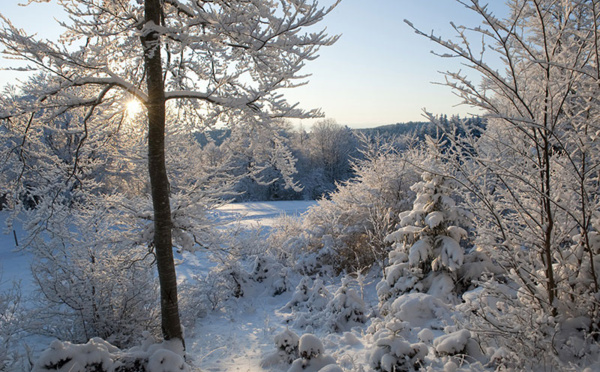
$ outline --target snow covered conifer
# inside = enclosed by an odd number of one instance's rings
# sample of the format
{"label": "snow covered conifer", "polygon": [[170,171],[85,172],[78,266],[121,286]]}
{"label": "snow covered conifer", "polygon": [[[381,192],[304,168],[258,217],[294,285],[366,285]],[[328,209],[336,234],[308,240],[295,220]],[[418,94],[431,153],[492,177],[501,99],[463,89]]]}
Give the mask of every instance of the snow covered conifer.
{"label": "snow covered conifer", "polygon": [[296,288],[292,298],[284,308],[295,310],[306,310],[310,312],[315,311],[322,311],[327,305],[331,296],[329,292],[325,287],[323,280],[318,278],[313,281],[310,277],[303,277],[301,281]]}
{"label": "snow covered conifer", "polygon": [[255,259],[253,270],[250,274],[250,278],[254,281],[260,283],[264,283],[269,289],[274,297],[288,291],[289,283],[287,269],[281,264],[271,257],[267,256],[260,256]]}
{"label": "snow covered conifer", "polygon": [[427,292],[442,298],[447,298],[455,292],[455,285],[457,278],[457,270],[462,266],[464,259],[464,250],[460,243],[467,237],[467,231],[461,226],[468,226],[471,218],[469,212],[457,206],[451,195],[455,187],[453,181],[448,177],[429,172],[422,175],[422,180],[411,187],[417,193],[412,210],[400,213],[400,228],[386,237],[386,241],[394,244],[394,250],[390,254],[390,265],[386,270],[386,276],[378,286],[378,295],[381,302],[396,298],[399,294],[411,291]]}
{"label": "snow covered conifer", "polygon": [[321,340],[312,334],[305,334],[300,337],[298,349],[301,357],[295,360],[292,364],[288,372],[317,372],[322,370],[326,366],[331,365],[335,365],[335,359],[331,356],[324,354],[325,349]]}
{"label": "snow covered conifer", "polygon": [[407,341],[408,331],[408,323],[395,320],[385,323],[384,327],[379,330],[373,335],[375,346],[369,355],[369,363],[374,370],[385,372],[408,371],[417,369],[423,365],[424,359],[428,352],[428,347],[423,343],[411,343]]}
{"label": "snow covered conifer", "polygon": [[325,311],[332,297],[322,280],[318,278],[313,281],[310,277],[304,277],[298,285],[291,299],[281,310],[291,310],[291,314],[287,321],[293,323],[294,327],[310,330],[314,327],[321,327],[326,320],[324,311]]}
{"label": "snow covered conifer", "polygon": [[367,319],[365,314],[366,310],[366,306],[365,303],[354,289],[349,286],[349,281],[344,279],[341,286],[336,292],[333,299],[327,304],[326,311],[329,320],[327,321],[329,328],[336,332],[340,332],[348,330],[352,326],[366,323]]}
{"label": "snow covered conifer", "polygon": [[284,363],[289,365],[290,364],[299,357],[299,336],[291,330],[288,329],[278,334],[274,337],[274,341],[277,348],[275,352],[270,353],[265,356],[261,362],[261,367],[266,368],[279,364]]}

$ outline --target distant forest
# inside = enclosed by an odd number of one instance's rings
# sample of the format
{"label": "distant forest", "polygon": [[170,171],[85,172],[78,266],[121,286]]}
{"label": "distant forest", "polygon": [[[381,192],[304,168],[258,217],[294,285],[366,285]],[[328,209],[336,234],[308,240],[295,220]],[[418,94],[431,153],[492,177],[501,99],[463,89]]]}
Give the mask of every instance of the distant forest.
{"label": "distant forest", "polygon": [[[426,136],[437,138],[442,128],[448,129],[451,123],[461,122],[472,128],[484,128],[485,120],[480,117],[462,118],[455,116],[439,115],[433,123],[429,121],[399,123],[369,128],[353,129],[329,119],[317,122],[308,132],[301,128],[293,128],[290,124],[283,122],[278,129],[280,137],[275,140],[265,140],[256,132],[232,135],[232,129],[217,129],[196,134],[196,138],[203,148],[208,150],[218,148],[221,153],[228,153],[232,171],[241,176],[234,188],[233,198],[238,201],[319,199],[336,190],[338,184],[351,180],[354,176],[353,163],[362,158],[365,141],[392,142],[397,151],[403,151],[422,142]],[[275,162],[275,151],[281,151],[281,145],[289,152],[289,161],[284,165]],[[248,173],[253,168],[257,171]]]}

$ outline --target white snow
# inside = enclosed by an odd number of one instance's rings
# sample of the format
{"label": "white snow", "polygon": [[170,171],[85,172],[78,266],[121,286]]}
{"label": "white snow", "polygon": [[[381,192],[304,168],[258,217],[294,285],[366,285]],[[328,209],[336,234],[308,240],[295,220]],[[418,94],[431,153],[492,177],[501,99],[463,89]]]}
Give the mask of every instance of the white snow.
{"label": "white snow", "polygon": [[442,301],[435,297],[424,293],[412,293],[401,296],[392,303],[391,310],[399,320],[410,323],[414,327],[427,327],[432,324],[437,325],[438,321],[443,318],[439,315],[447,312],[446,306]]}
{"label": "white snow", "polygon": [[[61,342],[57,340],[52,342],[47,350],[42,353],[33,369],[33,372],[40,371],[44,371],[49,369],[64,372],[86,372],[86,366],[90,366],[96,364],[100,365],[107,370],[113,367],[114,363],[110,355],[118,350],[105,341],[97,338],[92,338],[87,344],[72,344],[69,342]],[[55,369],[49,366],[57,366]],[[155,372],[161,371],[151,371]]]}
{"label": "white snow", "polygon": [[432,229],[436,227],[445,220],[444,216],[444,212],[440,211],[433,211],[426,216],[424,220],[427,225]]}
{"label": "white snow", "polygon": [[311,359],[315,357],[319,356],[324,353],[324,348],[323,344],[315,335],[311,334],[305,334],[300,338],[299,343],[299,351],[301,356],[306,359]]}
{"label": "white snow", "polygon": [[428,328],[425,328],[421,330],[417,335],[420,341],[426,343],[430,343],[433,341],[434,337],[434,335],[432,331]]}
{"label": "white snow", "polygon": [[460,352],[464,350],[471,335],[469,331],[464,329],[449,334],[443,335],[435,339],[433,343],[436,352],[442,355],[453,355]]}
{"label": "white snow", "polygon": [[314,201],[279,201],[275,202],[256,202],[234,203],[228,204],[218,208],[221,217],[224,221],[241,225],[247,227],[272,227],[275,223],[277,219],[284,215],[291,216],[299,216],[312,206],[318,203]]}
{"label": "white snow", "polygon": [[431,250],[431,246],[427,239],[421,239],[416,242],[410,247],[408,256],[410,265],[415,265],[422,261],[426,260],[430,254]]}
{"label": "white snow", "polygon": [[[449,272],[439,271],[433,278],[429,293],[405,293],[392,302],[388,310],[392,320],[380,328],[376,325],[378,300],[375,287],[382,277],[371,278],[359,292],[352,290],[339,297],[340,308],[370,310],[366,325],[355,321],[350,328],[334,332],[326,326],[335,307],[331,305],[341,286],[341,278],[303,278],[298,274],[291,279],[291,288],[276,296],[273,291],[273,275],[287,275],[266,259],[240,263],[240,270],[246,270],[249,282],[245,284],[246,295],[239,298],[228,298],[224,306],[204,312],[185,329],[186,356],[193,367],[206,372],[242,371],[247,372],[330,372],[371,371],[369,364],[375,361],[385,371],[409,368],[431,362],[431,370],[466,371],[469,366],[461,364],[462,356],[452,357],[458,353],[464,353],[472,360],[493,369],[496,364],[510,357],[509,352],[500,346],[494,350],[479,351],[475,336],[454,326],[451,306],[444,303],[444,296],[453,284]],[[116,365],[114,358],[118,350],[104,340],[92,339],[87,343],[79,345],[40,338],[24,339],[39,364],[51,365],[70,358],[58,371],[83,371],[82,366],[98,363],[108,368]],[[298,215],[315,203],[311,202],[263,202],[236,204],[220,208],[219,217],[230,225],[239,224],[248,229],[270,228],[281,214]],[[33,287],[29,271],[30,255],[14,251],[13,235],[1,235],[0,240],[0,260],[5,269],[0,289],[4,290],[12,279],[23,281],[24,295],[31,295]],[[181,344],[157,343],[148,334],[137,352],[147,356],[149,372],[188,371],[188,366],[183,362]],[[186,284],[195,275],[203,275],[218,265],[208,260],[205,252],[183,254],[177,267],[180,284]],[[463,258],[462,249],[448,242],[464,232],[456,229],[445,242],[444,265],[456,268]],[[575,318],[565,321],[559,336],[566,339],[590,324],[588,318]],[[480,289],[464,295],[465,306],[480,303]],[[402,270],[387,270],[388,277],[401,276]],[[402,254],[397,261],[407,261],[408,257]],[[0,218],[6,218],[6,212],[0,212]]]}

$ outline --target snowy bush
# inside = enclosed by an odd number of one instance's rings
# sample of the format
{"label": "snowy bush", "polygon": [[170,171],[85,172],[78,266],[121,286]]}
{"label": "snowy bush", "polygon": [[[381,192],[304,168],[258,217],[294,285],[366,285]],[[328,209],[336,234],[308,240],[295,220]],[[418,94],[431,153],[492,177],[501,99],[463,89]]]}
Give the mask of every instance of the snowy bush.
{"label": "snowy bush", "polygon": [[321,371],[325,366],[332,365],[336,363],[333,357],[324,354],[324,346],[320,339],[312,334],[305,334],[300,337],[298,349],[300,357],[293,362],[287,372],[316,372]]}
{"label": "snowy bush", "polygon": [[[430,346],[434,350],[435,335],[434,331],[438,333],[447,328],[448,324],[452,322],[451,306],[447,304],[438,297],[422,293],[409,293],[401,295],[390,304],[387,308],[385,317],[374,320],[368,331],[373,334],[373,348],[370,353],[369,358],[371,367],[379,371],[391,372],[415,370],[425,366],[425,356],[430,352]],[[421,342],[414,342],[417,338]]]}
{"label": "snowy bush", "polygon": [[386,319],[390,319],[407,322],[412,327],[427,327],[433,329],[442,329],[450,318],[450,307],[440,299],[431,295],[420,293],[413,293],[403,295],[396,299],[389,308],[389,312]]}
{"label": "snowy bush", "polygon": [[175,343],[166,341],[160,344],[153,343],[147,339],[141,346],[137,346],[127,350],[121,350],[100,338],[92,338],[85,344],[73,344],[69,342],[53,341],[48,348],[39,357],[33,367],[32,372],[58,371],[63,372],[189,372],[190,369],[183,357],[183,348]]}
{"label": "snowy bush", "polygon": [[275,223],[266,240],[267,253],[279,260],[287,263],[286,266],[293,267],[298,257],[307,245],[301,238],[304,232],[302,218],[299,216],[292,216],[285,214],[276,219]]}
{"label": "snowy bush", "polygon": [[[95,198],[89,195],[86,204],[73,207],[55,205],[52,212],[44,208],[32,212],[31,218],[39,217],[45,222],[45,231],[31,236],[30,245],[34,254],[32,269],[33,278],[39,289],[39,307],[36,311],[36,317],[45,323],[36,331],[63,339],[82,343],[93,337],[101,337],[120,347],[130,345],[136,341],[135,337],[145,330],[158,332],[157,285],[151,255],[144,239],[145,222],[128,213],[119,213],[111,209],[110,205],[103,197]],[[120,202],[129,202],[116,196]],[[131,229],[138,229],[142,231],[133,233]],[[46,217],[45,213],[51,213],[53,217]],[[140,208],[140,215],[144,213],[144,209]],[[136,203],[144,205],[143,200]]]}
{"label": "snowy bush", "polygon": [[414,271],[409,264],[407,253],[395,250],[389,253],[389,266],[384,269],[385,275],[376,287],[381,307],[385,314],[389,301],[392,301],[399,296],[412,290],[419,291],[423,290],[422,284],[419,280],[418,276],[414,275]]}
{"label": "snowy bush", "polygon": [[366,305],[355,290],[349,286],[349,280],[343,279],[341,285],[327,305],[325,310],[326,322],[326,326],[334,332],[341,332],[349,330],[351,327],[364,324],[367,320],[366,314]]}
{"label": "snowy bush", "polygon": [[409,323],[398,321],[389,321],[373,335],[374,347],[369,356],[370,367],[376,370],[385,372],[408,371],[420,369],[423,365],[424,359],[428,352],[428,347],[423,343],[409,343],[406,338],[409,334],[410,328]]}
{"label": "snowy bush", "polygon": [[286,329],[285,331],[275,336],[274,340],[277,350],[266,355],[261,362],[261,367],[268,368],[280,364],[290,364],[299,357],[299,337],[292,331]]}
{"label": "snowy bush", "polygon": [[289,274],[287,268],[270,256],[262,255],[255,259],[253,268],[250,274],[250,279],[258,283],[262,283],[271,293],[269,294],[276,296],[288,291],[290,285],[288,276]]}
{"label": "snowy bush", "polygon": [[216,265],[203,275],[191,275],[180,287],[181,294],[180,307],[184,326],[191,327],[198,318],[203,318],[213,311],[226,308],[229,300],[238,299],[244,297],[277,296],[291,289],[289,275],[290,269],[286,268],[274,258],[267,254],[256,257],[249,272],[242,265],[243,260],[238,262],[236,256],[215,254],[211,259],[216,260]]}
{"label": "snowy bush", "polygon": [[181,287],[181,291],[183,295],[181,301],[181,309],[183,316],[183,321],[190,327],[193,323],[197,318],[206,316],[209,312],[222,309],[229,299],[243,297],[249,289],[251,274],[246,271],[238,262],[228,261],[214,267],[205,275],[199,275],[190,277]]}
{"label": "snowy bush", "polygon": [[503,283],[496,279],[490,279],[482,283],[480,287],[463,295],[464,303],[456,308],[464,316],[458,317],[460,326],[469,330],[472,337],[477,339],[491,364],[502,367],[523,369],[534,369],[541,364],[565,370],[570,365],[577,365],[582,368],[594,362],[600,350],[594,336],[588,331],[591,327],[591,320],[588,316],[568,317],[554,317],[541,311],[532,304],[531,294],[524,291],[513,283]]}
{"label": "snowy bush", "polygon": [[313,281],[310,277],[303,277],[293,293],[292,298],[281,310],[291,310],[292,312],[287,322],[292,322],[295,327],[303,329],[310,327],[319,327],[323,325],[325,321],[324,312],[328,304],[331,299],[331,295],[325,286],[323,281],[318,278]]}
{"label": "snowy bush", "polygon": [[23,307],[21,290],[19,284],[15,283],[10,289],[0,292],[0,371],[7,371],[17,369],[19,365],[22,356],[16,350],[16,344],[23,332],[27,315]]}
{"label": "snowy bush", "polygon": [[454,355],[460,353],[465,353],[467,344],[471,337],[470,331],[464,329],[458,331],[443,335],[438,337],[433,340],[433,345],[436,352],[440,355]]}
{"label": "snowy bush", "polygon": [[38,331],[56,337],[77,342],[84,342],[93,337],[100,337],[120,347],[131,345],[137,341],[135,337],[145,330],[158,332],[157,285],[151,259],[146,248],[135,244],[127,247],[119,230],[109,230],[105,224],[117,223],[101,218],[78,224],[80,231],[62,229],[63,235],[56,234],[49,239],[42,238],[35,241],[35,257],[32,267],[32,272],[41,294],[39,298],[40,304],[35,316],[46,323]]}
{"label": "snowy bush", "polygon": [[322,279],[318,278],[313,281],[310,277],[304,276],[297,286],[291,299],[284,308],[296,311],[321,311],[325,309],[331,297],[330,293],[326,288]]}
{"label": "snowy bush", "polygon": [[413,154],[399,155],[391,144],[364,139],[364,160],[356,160],[353,166],[356,177],[338,186],[338,190],[329,195],[328,199],[323,199],[308,211],[303,224],[303,236],[287,241],[290,246],[301,248],[309,258],[302,264],[305,274],[313,274],[322,268],[333,267],[336,274],[342,271],[355,272],[370,268],[373,264],[382,262],[387,254],[389,245],[383,240],[393,229],[397,221],[398,213],[406,209],[413,194],[409,187],[416,178],[416,173],[406,158]]}

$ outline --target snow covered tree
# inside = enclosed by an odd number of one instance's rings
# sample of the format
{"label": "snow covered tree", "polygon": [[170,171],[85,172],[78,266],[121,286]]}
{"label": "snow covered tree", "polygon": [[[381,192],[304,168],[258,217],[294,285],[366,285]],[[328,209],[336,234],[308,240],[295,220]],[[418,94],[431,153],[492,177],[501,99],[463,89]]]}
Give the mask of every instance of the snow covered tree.
{"label": "snow covered tree", "polygon": [[34,128],[39,128],[61,115],[77,108],[83,112],[76,149],[89,139],[89,124],[98,119],[98,113],[122,112],[125,102],[136,100],[144,106],[147,122],[148,167],[152,200],[153,244],[160,283],[162,327],[164,338],[183,340],[178,310],[176,273],[173,258],[172,216],[169,181],[165,159],[167,152],[165,137],[169,113],[178,118],[178,122],[202,128],[216,123],[247,122],[263,122],[275,117],[308,117],[319,115],[317,111],[305,112],[286,102],[279,93],[279,89],[297,86],[300,72],[306,61],[315,58],[319,47],[332,44],[336,39],[321,32],[302,33],[306,26],[315,26],[337,3],[324,8],[313,2],[294,0],[277,2],[269,0],[248,2],[159,0],[131,1],[76,0],[58,2],[70,18],[69,22],[60,24],[66,29],[58,43],[31,37],[3,17],[0,32],[0,43],[9,57],[28,61],[29,68],[45,72],[53,78],[30,93],[31,99],[13,102],[3,108],[1,116],[5,124],[20,116],[28,118],[22,132],[23,139]]}
{"label": "snow covered tree", "polygon": [[[568,342],[555,330],[581,317],[585,320],[584,332],[595,333],[599,322],[597,250],[595,240],[597,230],[593,222],[599,206],[598,189],[598,125],[599,109],[597,89],[600,78],[598,1],[511,0],[507,2],[509,11],[506,19],[501,19],[477,0],[462,3],[481,18],[481,24],[476,27],[455,26],[459,41],[446,40],[434,35],[416,31],[446,49],[446,56],[461,58],[483,81],[479,86],[462,72],[446,72],[446,83],[468,104],[482,109],[488,116],[487,128],[478,136],[452,137],[458,179],[469,192],[464,194],[478,218],[478,243],[504,270],[504,275],[487,283],[480,299],[471,302],[476,313],[480,316],[482,332],[518,355],[553,363]],[[588,284],[584,293],[573,283],[575,278]],[[580,267],[579,275],[574,276],[573,266]]]}
{"label": "snow covered tree", "polygon": [[335,332],[343,332],[348,330],[354,326],[366,323],[367,319],[366,314],[366,304],[354,289],[350,287],[348,278],[343,278],[341,285],[327,305],[325,311],[327,318],[327,326]]}
{"label": "snow covered tree", "polygon": [[[331,356],[325,354],[325,349],[322,341],[313,334],[308,333],[301,336],[298,343],[298,350],[300,357],[294,361],[288,370],[288,372],[316,372],[325,370],[326,366],[335,365],[335,359]],[[335,371],[333,370],[328,368],[328,370]]]}
{"label": "snow covered tree", "polygon": [[278,334],[274,337],[274,341],[277,348],[275,352],[270,353],[266,355],[261,362],[261,367],[266,368],[279,364],[289,365],[299,357],[298,347],[299,345],[299,336],[292,331],[286,328],[286,330]]}
{"label": "snow covered tree", "polygon": [[338,124],[333,119],[328,119],[317,122],[312,126],[308,140],[309,151],[308,151],[312,167],[315,167],[323,170],[322,179],[323,184],[330,188],[323,191],[333,191],[336,183],[346,181],[351,175],[352,171],[351,162],[353,157],[359,155],[358,150],[358,142],[355,136],[348,127]]}
{"label": "snow covered tree", "polygon": [[[22,337],[22,335],[27,317],[27,313],[24,307],[21,289],[19,283],[13,283],[11,288],[3,288],[0,293],[0,371],[18,370],[21,357],[14,346]],[[2,278],[2,272],[0,269],[0,281]],[[20,368],[26,368],[23,364]],[[4,287],[4,283],[0,282]]]}
{"label": "snow covered tree", "polygon": [[221,147],[231,154],[233,171],[241,179],[235,184],[236,200],[262,200],[279,199],[303,190],[294,177],[297,172],[295,166],[296,160],[290,150],[288,136],[290,132],[288,123],[281,120],[275,120],[268,125],[236,125],[232,127],[230,137],[225,140]]}
{"label": "snow covered tree", "polygon": [[356,159],[351,163],[355,176],[352,180],[338,184],[338,189],[309,210],[303,221],[304,233],[298,234],[286,242],[290,252],[294,246],[302,246],[305,251],[316,254],[318,260],[313,267],[317,269],[326,265],[332,266],[336,272],[346,271],[347,273],[361,271],[382,263],[387,255],[390,244],[384,241],[385,237],[392,232],[398,221],[398,214],[409,207],[413,196],[410,186],[419,179],[413,163],[420,163],[421,153],[413,149],[400,153],[396,150],[393,143],[379,138],[364,137],[360,138],[362,150],[362,159]]}
{"label": "snow covered tree", "polygon": [[[457,186],[451,179],[438,173],[425,172],[422,176],[423,181],[413,185],[412,190],[417,194],[412,210],[400,213],[399,229],[386,237],[386,241],[394,244],[394,251],[390,253],[390,265],[386,270],[385,278],[379,283],[377,291],[381,302],[392,301],[401,294],[413,290],[429,293],[446,299],[456,293],[455,288],[457,273],[464,261],[465,250],[461,245],[461,240],[467,238],[467,232],[464,227],[470,226],[472,217],[470,213],[457,205],[452,196]],[[433,142],[429,137],[428,141]]]}

